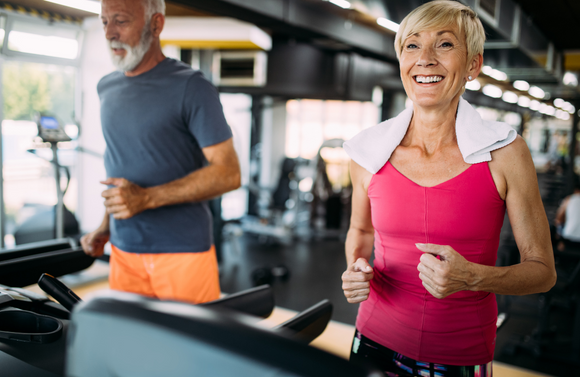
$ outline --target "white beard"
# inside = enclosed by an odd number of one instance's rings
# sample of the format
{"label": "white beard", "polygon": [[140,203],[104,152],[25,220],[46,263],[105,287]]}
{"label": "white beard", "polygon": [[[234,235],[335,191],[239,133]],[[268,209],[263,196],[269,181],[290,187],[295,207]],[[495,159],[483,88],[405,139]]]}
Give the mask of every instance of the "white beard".
{"label": "white beard", "polygon": [[[117,69],[125,72],[134,70],[142,61],[144,56],[150,48],[152,40],[152,36],[150,32],[149,23],[147,23],[143,30],[140,40],[136,46],[132,46],[118,41],[108,41],[109,49],[113,63]],[[126,52],[125,56],[117,55],[113,53],[113,48],[123,48]]]}

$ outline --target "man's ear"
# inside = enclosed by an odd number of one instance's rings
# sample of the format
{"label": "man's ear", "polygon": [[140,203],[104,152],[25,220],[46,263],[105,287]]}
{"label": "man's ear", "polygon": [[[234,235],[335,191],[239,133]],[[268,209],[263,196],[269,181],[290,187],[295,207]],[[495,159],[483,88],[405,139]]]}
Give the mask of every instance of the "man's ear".
{"label": "man's ear", "polygon": [[165,16],[160,13],[156,13],[152,16],[150,24],[151,32],[153,37],[158,38],[160,35],[163,29],[165,20]]}

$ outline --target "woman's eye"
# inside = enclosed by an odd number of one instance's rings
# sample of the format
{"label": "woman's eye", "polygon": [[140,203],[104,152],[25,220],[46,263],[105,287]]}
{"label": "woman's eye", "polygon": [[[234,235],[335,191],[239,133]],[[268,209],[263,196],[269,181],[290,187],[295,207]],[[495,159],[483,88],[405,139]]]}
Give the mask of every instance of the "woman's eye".
{"label": "woman's eye", "polygon": [[409,44],[405,47],[408,49],[413,49],[418,47],[414,44]]}
{"label": "woman's eye", "polygon": [[443,47],[453,47],[453,44],[449,42],[444,42],[440,45]]}

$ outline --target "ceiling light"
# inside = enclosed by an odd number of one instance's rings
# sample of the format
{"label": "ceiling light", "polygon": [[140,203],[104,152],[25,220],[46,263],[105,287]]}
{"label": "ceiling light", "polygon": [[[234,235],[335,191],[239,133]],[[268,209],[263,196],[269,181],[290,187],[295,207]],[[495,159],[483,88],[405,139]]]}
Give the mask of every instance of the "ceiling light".
{"label": "ceiling light", "polygon": [[481,85],[479,81],[475,79],[476,80],[468,81],[465,86],[467,90],[478,91],[481,87]]}
{"label": "ceiling light", "polygon": [[498,87],[494,85],[488,84],[483,87],[483,93],[488,96],[494,98],[498,98],[502,97],[503,91]]}
{"label": "ceiling light", "polygon": [[518,105],[522,107],[530,107],[530,103],[531,101],[529,97],[525,96],[520,96],[518,99]]}
{"label": "ceiling light", "polygon": [[553,102],[556,107],[563,108],[563,107],[565,103],[565,101],[564,100],[560,98],[555,98]]}
{"label": "ceiling light", "polygon": [[530,87],[529,83],[523,80],[516,80],[515,82],[514,80],[513,86],[514,88],[519,90],[522,91],[527,91]]}
{"label": "ceiling light", "polygon": [[503,81],[507,80],[507,74],[499,70],[495,69],[493,69],[492,73],[492,77],[499,81]]}
{"label": "ceiling light", "polygon": [[502,96],[502,100],[508,103],[517,103],[518,101],[518,96],[516,93],[509,91],[505,91]]}
{"label": "ceiling light", "polygon": [[46,1],[73,8],[96,14],[100,14],[101,10],[101,5],[99,1],[87,0],[44,0]]}
{"label": "ceiling light", "polygon": [[541,103],[538,111],[543,114],[547,115],[554,116],[556,112],[556,109],[552,106],[548,105],[544,103]]}
{"label": "ceiling light", "polygon": [[546,112],[548,105],[544,103],[540,103],[540,105],[538,111],[541,113],[546,114]]}
{"label": "ceiling light", "polygon": [[536,86],[531,86],[528,91],[530,95],[531,95],[536,98],[540,99],[544,98],[545,94],[545,92],[540,88]]}
{"label": "ceiling light", "polygon": [[499,70],[493,68],[489,66],[483,66],[482,68],[482,72],[488,76],[489,76],[499,81],[503,81],[507,80],[507,74]]}
{"label": "ceiling light", "polygon": [[345,0],[326,0],[333,4],[338,6],[344,9],[348,9],[351,7],[351,3]]}
{"label": "ceiling light", "polygon": [[563,77],[563,83],[564,85],[573,86],[578,86],[578,79],[577,75],[571,72],[566,72]]}
{"label": "ceiling light", "polygon": [[539,110],[540,106],[540,102],[536,100],[531,100],[529,107],[530,109],[535,111]]}
{"label": "ceiling light", "polygon": [[557,110],[556,113],[556,118],[563,120],[568,120],[570,119],[570,115],[568,112],[560,110]]}
{"label": "ceiling light", "polygon": [[512,112],[507,112],[502,120],[512,126],[519,126],[521,123],[522,119],[520,114]]}
{"label": "ceiling light", "polygon": [[574,114],[575,110],[575,107],[569,102],[564,102],[564,103],[562,107],[564,110],[571,114]]}
{"label": "ceiling light", "polygon": [[566,119],[562,119],[566,116],[568,116],[569,119],[569,114],[565,111],[558,109],[555,113],[555,117],[559,119],[565,120]]}
{"label": "ceiling light", "polygon": [[379,17],[376,22],[381,26],[393,31],[396,33],[399,29],[399,24],[382,17]]}

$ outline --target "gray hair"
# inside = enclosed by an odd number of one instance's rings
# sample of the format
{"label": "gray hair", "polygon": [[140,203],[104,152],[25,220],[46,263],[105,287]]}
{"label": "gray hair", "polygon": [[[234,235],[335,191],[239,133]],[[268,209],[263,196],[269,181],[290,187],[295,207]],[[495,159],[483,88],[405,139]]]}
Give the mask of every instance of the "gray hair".
{"label": "gray hair", "polygon": [[165,15],[165,0],[142,0],[143,6],[144,6],[145,16],[145,22],[149,22],[154,14],[159,13]]}

